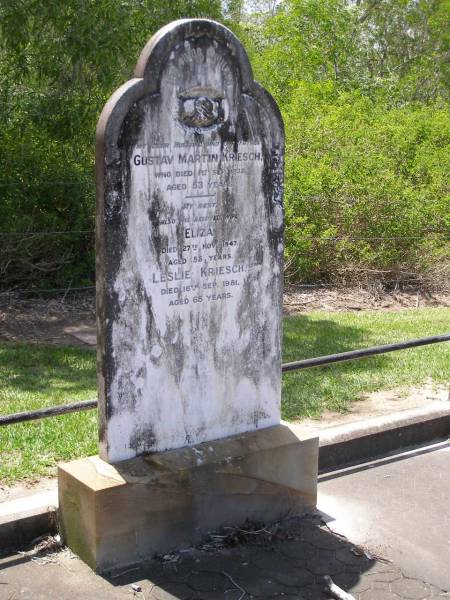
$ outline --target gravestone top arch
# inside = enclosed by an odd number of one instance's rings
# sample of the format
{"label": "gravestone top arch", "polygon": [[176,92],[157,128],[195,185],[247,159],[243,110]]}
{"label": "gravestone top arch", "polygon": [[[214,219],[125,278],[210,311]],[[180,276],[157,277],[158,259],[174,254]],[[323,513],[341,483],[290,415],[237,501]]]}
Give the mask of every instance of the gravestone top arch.
{"label": "gravestone top arch", "polygon": [[255,81],[245,49],[229,29],[210,20],[190,19],[173,22],[156,33],[142,50],[133,79],[121,86],[106,104],[98,122],[96,147],[97,211],[96,215],[98,367],[100,428],[100,457],[112,463],[151,452],[176,448],[274,425],[280,423],[282,262],[283,248],[283,175],[284,135],[280,112],[270,95]]}

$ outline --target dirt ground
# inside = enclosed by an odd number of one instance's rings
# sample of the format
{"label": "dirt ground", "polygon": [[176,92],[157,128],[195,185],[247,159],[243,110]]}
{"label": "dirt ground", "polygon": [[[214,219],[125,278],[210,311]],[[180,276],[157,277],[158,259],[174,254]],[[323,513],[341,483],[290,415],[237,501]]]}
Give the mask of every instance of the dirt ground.
{"label": "dirt ground", "polygon": [[[89,296],[85,295],[71,298],[33,299],[26,300],[10,297],[0,298],[0,342],[26,342],[60,346],[83,347],[95,345],[95,300],[93,295]],[[83,339],[73,333],[83,331],[92,337]]]}
{"label": "dirt ground", "polygon": [[446,307],[450,306],[450,291],[396,290],[389,292],[385,290],[380,286],[373,286],[369,288],[353,287],[320,287],[310,288],[293,286],[286,288],[284,296],[284,309],[287,314],[304,313],[319,310],[334,312],[358,312],[364,310],[378,310],[395,311],[410,308],[437,307],[442,306]]}
{"label": "dirt ground", "polygon": [[300,422],[307,430],[318,433],[323,429],[330,427],[363,421],[376,417],[380,417],[418,408],[423,408],[440,403],[450,402],[450,385],[436,384],[430,377],[423,385],[409,389],[399,388],[368,393],[360,400],[351,403],[347,412],[343,413],[325,411],[319,419],[305,419]]}
{"label": "dirt ground", "polygon": [[[0,341],[41,343],[54,345],[83,347],[95,345],[95,300],[93,295],[47,299],[20,299],[12,294],[0,294]],[[290,287],[286,289],[284,297],[284,311],[287,315],[322,310],[331,312],[342,311],[385,310],[393,311],[408,308],[450,306],[450,292],[398,291],[387,292],[375,286],[367,289],[356,287],[351,288],[329,287]]]}

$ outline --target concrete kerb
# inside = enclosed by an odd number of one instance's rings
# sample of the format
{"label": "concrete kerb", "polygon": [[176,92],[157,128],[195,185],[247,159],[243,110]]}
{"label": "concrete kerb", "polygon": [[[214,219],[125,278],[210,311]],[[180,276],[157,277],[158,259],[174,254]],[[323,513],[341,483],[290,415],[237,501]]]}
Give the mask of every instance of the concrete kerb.
{"label": "concrete kerb", "polygon": [[450,402],[437,402],[430,406],[403,411],[389,415],[370,418],[366,420],[327,428],[320,432],[319,472],[340,468],[345,465],[363,462],[369,459],[403,448],[420,445],[434,440],[447,439],[450,433]]}
{"label": "concrete kerb", "polygon": [[9,549],[16,549],[25,547],[33,540],[42,535],[57,533],[57,509],[58,501],[56,483],[55,479],[54,489],[11,500],[7,500],[0,503],[0,554]]}
{"label": "concrete kerb", "polygon": [[[365,461],[393,451],[448,438],[450,434],[450,402],[441,402],[434,405],[352,423],[330,427],[320,431],[319,470],[322,473]],[[0,553],[23,547],[39,536],[57,532],[57,492],[55,479],[54,489],[14,500],[0,502]]]}

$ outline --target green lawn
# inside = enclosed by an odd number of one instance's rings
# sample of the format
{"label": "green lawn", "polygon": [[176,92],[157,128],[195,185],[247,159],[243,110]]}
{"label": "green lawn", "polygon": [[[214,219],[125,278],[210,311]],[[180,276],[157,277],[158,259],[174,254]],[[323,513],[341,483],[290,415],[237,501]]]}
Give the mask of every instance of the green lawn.
{"label": "green lawn", "polygon": [[[403,386],[407,388],[425,381],[426,377],[432,377],[434,381],[444,383],[449,380],[450,343],[443,343],[332,366],[290,373],[283,375],[283,418],[293,420],[306,416],[319,416],[324,409],[345,411],[353,400],[359,399],[367,392]],[[385,343],[445,333],[450,330],[450,309],[418,309],[398,312],[327,313],[319,312],[286,318],[284,324],[284,362],[291,361]],[[58,348],[27,345],[0,344],[0,415],[96,397],[95,355],[93,351],[70,348]],[[9,483],[21,479],[31,479],[54,473],[56,461],[97,453],[96,411],[87,411],[28,423],[0,427],[0,482]]]}
{"label": "green lawn", "polygon": [[[88,350],[19,344],[0,344],[0,414],[7,414],[96,397],[95,351]],[[0,427],[0,480],[9,483],[21,479],[35,479],[42,475],[53,474],[56,461],[97,453],[96,429],[97,425],[97,412],[92,410],[37,421]]]}
{"label": "green lawn", "polygon": [[[326,367],[290,372],[283,375],[283,417],[287,420],[294,420],[305,416],[318,417],[326,408],[344,413],[352,401],[360,399],[368,392],[401,387],[408,388],[423,382],[430,376],[436,383],[447,383],[450,379],[450,342],[415,348]],[[450,333],[450,308],[433,309],[412,309],[395,312],[367,311],[356,313],[334,313],[316,312],[289,318],[284,320],[284,345],[283,360],[287,362],[377,345],[446,333]]]}

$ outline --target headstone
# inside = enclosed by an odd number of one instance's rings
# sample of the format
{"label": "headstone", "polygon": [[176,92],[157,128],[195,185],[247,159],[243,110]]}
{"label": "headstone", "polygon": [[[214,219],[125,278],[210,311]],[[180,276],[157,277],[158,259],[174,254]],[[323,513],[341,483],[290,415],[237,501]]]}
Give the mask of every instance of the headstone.
{"label": "headstone", "polygon": [[168,25],[152,38],[139,59],[135,77],[113,95],[100,117],[97,137],[97,289],[100,455],[58,465],[59,520],[65,543],[97,572],[119,571],[154,555],[192,546],[219,527],[240,525],[247,520],[269,522],[286,515],[299,515],[315,507],[317,495],[318,439],[305,434],[298,425],[280,424],[283,215],[282,205],[283,133],[281,118],[273,99],[254,81],[247,57],[237,38],[227,28],[208,20],[183,20]]}
{"label": "headstone", "polygon": [[164,27],[144,48],[133,78],[114,93],[102,112],[97,131],[97,301],[100,429],[100,457],[112,463],[146,453],[182,447],[280,423],[283,220],[282,197],[284,137],[280,113],[270,95],[255,82],[245,50],[230,30],[209,20],[181,20]]}

